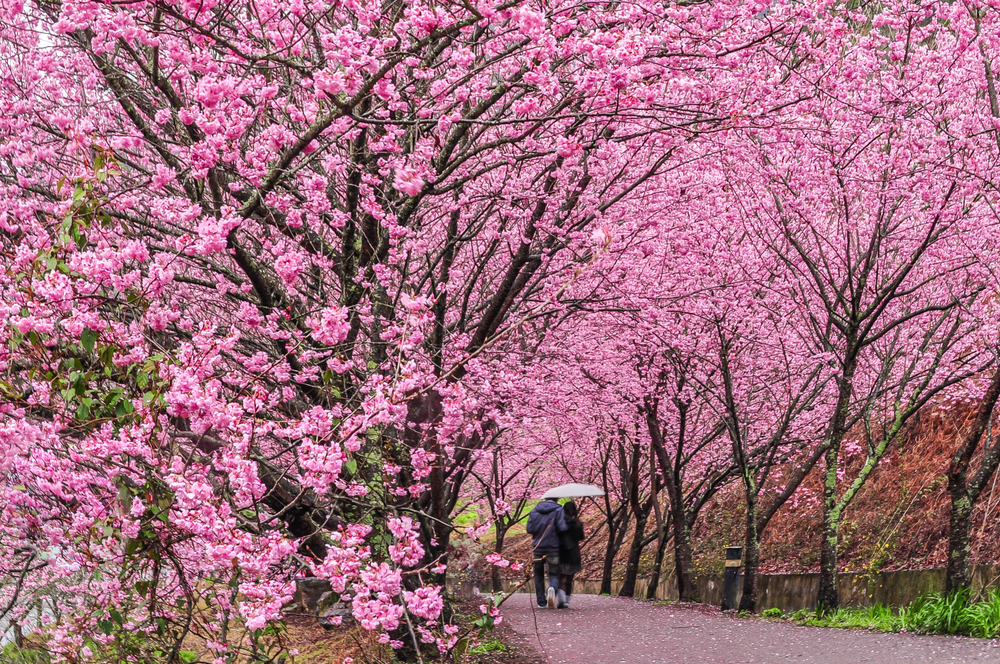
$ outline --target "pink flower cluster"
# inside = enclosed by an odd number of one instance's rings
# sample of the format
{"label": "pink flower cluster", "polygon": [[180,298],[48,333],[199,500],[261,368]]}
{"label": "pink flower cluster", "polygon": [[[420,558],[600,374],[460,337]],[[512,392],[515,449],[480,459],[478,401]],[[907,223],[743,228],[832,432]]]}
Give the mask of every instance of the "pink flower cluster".
{"label": "pink flower cluster", "polygon": [[348,320],[348,310],[342,307],[329,307],[322,310],[318,319],[314,319],[312,323],[312,337],[321,343],[332,346],[344,341],[350,332],[350,324]]}
{"label": "pink flower cluster", "polygon": [[396,540],[389,548],[390,556],[393,562],[404,567],[411,567],[419,564],[423,557],[425,552],[420,540],[419,525],[409,517],[390,518],[386,524]]}
{"label": "pink flower cluster", "polygon": [[403,606],[393,602],[401,593],[401,576],[399,570],[394,570],[386,563],[375,564],[373,563],[361,571],[358,581],[354,587],[355,593],[352,604],[352,613],[362,626],[368,629],[380,628],[391,632],[397,628],[405,610]]}
{"label": "pink flower cluster", "polygon": [[404,592],[404,596],[408,610],[415,615],[426,620],[435,620],[440,614],[443,608],[443,599],[440,595],[440,588],[424,586],[412,592],[408,591]]}

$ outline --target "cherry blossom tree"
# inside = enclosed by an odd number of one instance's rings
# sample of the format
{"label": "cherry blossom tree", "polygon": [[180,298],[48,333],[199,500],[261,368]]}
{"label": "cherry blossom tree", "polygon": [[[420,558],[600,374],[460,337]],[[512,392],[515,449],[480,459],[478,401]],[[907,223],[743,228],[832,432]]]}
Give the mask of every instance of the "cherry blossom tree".
{"label": "cherry blossom tree", "polygon": [[[497,445],[490,450],[489,456],[471,472],[477,483],[472,495],[473,500],[485,501],[495,534],[492,555],[502,558],[507,533],[514,525],[523,521],[529,512],[529,504],[538,492],[538,478],[544,475],[543,453],[537,447],[525,445],[522,439],[521,444]],[[491,570],[491,588],[493,592],[502,592],[501,567],[494,565]]]}
{"label": "cherry blossom tree", "polygon": [[[1000,371],[995,366],[984,394],[974,394],[978,402],[971,427],[962,436],[947,471],[950,501],[949,530],[949,547],[946,583],[946,592],[955,592],[969,588],[971,584],[970,563],[970,537],[972,512],[983,490],[1000,465],[1000,449],[995,443],[985,449],[977,465],[972,463],[986,433],[991,429],[996,402],[1000,391]],[[970,110],[981,109],[980,113],[971,115],[979,121],[987,137],[992,134],[993,141],[987,140],[988,148],[977,151],[976,173],[981,178],[984,189],[995,192],[997,159],[1000,155],[1000,104],[994,67],[997,57],[997,45],[983,36],[996,29],[997,11],[975,5],[965,7],[967,14],[956,14],[956,28],[943,33],[951,46],[962,46],[967,38],[978,50],[962,48],[964,72],[970,82],[985,83],[986,94],[984,100],[977,95]],[[995,314],[988,309],[983,314],[982,345],[996,352]],[[995,247],[987,247],[983,262],[990,276],[986,283],[994,293],[997,287],[995,267],[988,258],[996,253]],[[987,110],[990,116],[982,117]],[[982,157],[992,153],[990,158]]]}
{"label": "cherry blossom tree", "polygon": [[[771,248],[786,295],[801,306],[801,328],[809,332],[816,353],[827,353],[838,389],[824,436],[824,530],[822,544],[820,605],[827,609],[836,607],[837,535],[841,515],[909,419],[935,396],[981,369],[983,361],[970,341],[977,317],[966,312],[976,304],[982,288],[972,275],[978,249],[971,248],[981,223],[975,188],[959,176],[942,178],[921,166],[927,160],[908,157],[913,151],[920,155],[925,146],[906,143],[926,135],[922,127],[911,127],[900,117],[890,135],[874,125],[822,129],[790,145],[783,157],[771,152],[763,159],[774,177],[766,198],[758,197],[750,216],[763,221],[754,227]],[[854,478],[842,478],[841,458],[844,453],[862,453],[864,461]],[[858,432],[859,442],[847,442],[850,432]]]}
{"label": "cherry blossom tree", "polygon": [[[496,554],[538,482],[566,478],[604,481],[609,534],[604,580],[633,520],[625,593],[632,594],[641,552],[657,539],[657,566],[671,540],[682,600],[694,597],[691,530],[706,502],[727,484],[742,479],[751,569],[760,532],[822,456],[824,475],[821,605],[835,608],[839,517],[917,410],[991,363],[990,295],[1000,128],[993,70],[997,11],[972,4],[888,3],[872,8],[726,0],[695,3],[431,2],[113,1],[33,0],[0,9],[0,308],[0,567],[11,572],[0,590],[0,616],[45,631],[51,652],[67,660],[180,661],[186,639],[199,637],[222,661],[270,656],[283,647],[274,627],[303,577],[317,577],[403,660],[450,652],[460,641],[443,590],[457,505],[481,486],[497,531]],[[951,472],[954,505],[965,509],[996,465],[991,455],[969,485],[965,476],[984,427],[963,439]],[[48,601],[43,624],[29,624],[27,605]],[[952,550],[962,550],[963,515],[955,511]],[[862,455],[860,470],[846,478],[845,458]],[[948,577],[961,586],[962,559]]]}
{"label": "cherry blossom tree", "polygon": [[454,509],[471,470],[492,443],[501,415],[488,397],[531,320],[565,316],[567,289],[595,252],[590,229],[649,192],[686,145],[742,116],[764,116],[790,102],[748,74],[772,63],[756,47],[792,28],[798,8],[725,2],[670,7],[635,5],[365,3],[179,2],[38,2],[6,6],[0,18],[0,87],[2,306],[3,515],[0,524],[5,569],[22,570],[5,591],[16,620],[23,598],[61,589],[48,631],[52,650],[63,657],[176,662],[186,637],[199,636],[223,659],[276,647],[266,628],[293,594],[298,574],[327,579],[364,627],[383,631],[388,644],[419,660],[423,642],[447,652],[459,639],[443,615],[441,590]]}
{"label": "cherry blossom tree", "polygon": [[[739,606],[740,611],[756,611],[758,570],[760,563],[760,540],[777,511],[788,501],[819,461],[824,451],[815,421],[807,416],[822,404],[826,383],[823,362],[814,355],[800,355],[802,348],[786,333],[764,327],[761,337],[751,337],[743,325],[717,319],[715,323],[719,335],[717,380],[702,387],[705,398],[723,413],[732,455],[742,483],[746,521],[743,564],[743,590]],[[760,322],[775,322],[775,316],[760,316]]]}

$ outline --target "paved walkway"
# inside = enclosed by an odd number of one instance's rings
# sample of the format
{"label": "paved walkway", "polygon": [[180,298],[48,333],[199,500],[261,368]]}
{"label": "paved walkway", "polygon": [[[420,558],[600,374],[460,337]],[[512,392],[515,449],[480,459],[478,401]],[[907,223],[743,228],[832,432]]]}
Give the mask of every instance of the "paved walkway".
{"label": "paved walkway", "polygon": [[503,604],[503,615],[515,632],[554,664],[781,664],[788,662],[807,664],[855,664],[866,663],[895,664],[1000,663],[1000,643],[966,638],[923,636],[802,627],[786,623],[739,619],[687,609],[617,598],[588,595],[575,595],[569,610],[532,609],[534,595],[518,594]]}

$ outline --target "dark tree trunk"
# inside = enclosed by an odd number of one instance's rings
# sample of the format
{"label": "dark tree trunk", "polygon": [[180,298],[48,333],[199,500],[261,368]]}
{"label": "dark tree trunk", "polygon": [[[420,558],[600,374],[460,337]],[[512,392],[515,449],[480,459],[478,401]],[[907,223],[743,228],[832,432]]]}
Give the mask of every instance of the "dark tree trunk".
{"label": "dark tree trunk", "polygon": [[666,522],[659,527],[657,550],[652,573],[647,588],[646,599],[655,599],[657,594],[662,572],[663,564],[668,543],[672,540],[668,532],[669,522]]}
{"label": "dark tree trunk", "polygon": [[995,472],[1000,461],[1000,446],[996,441],[985,453],[978,470],[970,483],[968,476],[969,467],[972,458],[992,420],[992,413],[1000,395],[1000,367],[994,369],[990,384],[982,401],[978,407],[973,426],[965,436],[948,469],[948,487],[951,500],[950,515],[949,548],[946,577],[946,593],[952,593],[969,588],[971,580],[970,568],[971,518],[974,507],[983,489]]}
{"label": "dark tree trunk", "polygon": [[645,514],[641,513],[636,515],[635,524],[635,530],[629,550],[629,554],[624,578],[622,586],[618,594],[621,597],[634,597],[636,582],[641,555],[644,548],[644,539],[646,526],[648,519],[648,513]]}
{"label": "dark tree trunk", "polygon": [[949,480],[949,489],[951,496],[949,542],[949,550],[946,575],[946,593],[949,594],[970,588],[971,578],[969,561],[970,555],[970,537],[973,503],[964,486],[953,484]]}
{"label": "dark tree trunk", "polygon": [[823,501],[823,519],[820,568],[820,582],[816,608],[821,612],[836,610],[839,606],[839,594],[837,586],[837,579],[839,563],[838,544],[841,508],[837,492],[837,475],[839,455],[846,430],[851,398],[853,394],[853,379],[857,366],[856,330],[852,329],[847,334],[848,339],[843,374],[839,382],[836,410],[829,429],[829,442],[824,452]]}
{"label": "dark tree trunk", "polygon": [[[408,409],[408,426],[404,434],[404,440],[411,449],[423,448],[433,455],[434,463],[428,478],[428,490],[423,491],[417,506],[425,513],[419,516],[425,552],[421,565],[428,567],[439,563],[446,565],[451,530],[449,514],[442,447],[435,428],[443,413],[442,399],[439,392],[432,390],[422,398],[412,400]],[[444,574],[429,572],[423,580],[415,580],[411,583],[419,584],[426,580],[433,584],[444,586]]]}
{"label": "dark tree trunk", "polygon": [[602,580],[600,590],[601,595],[610,594],[611,590],[611,578],[615,553],[613,541],[613,537],[609,531],[609,537],[607,542],[602,571]]}
{"label": "dark tree trunk", "polygon": [[756,612],[758,587],[757,585],[760,556],[760,545],[758,527],[758,520],[756,497],[747,495],[746,529],[744,547],[743,578],[743,586],[742,595],[738,607],[739,611]]}
{"label": "dark tree trunk", "polygon": [[673,535],[674,547],[675,568],[677,579],[679,602],[696,602],[700,601],[695,582],[692,548],[691,544],[690,529],[682,508],[679,515],[676,509],[672,516],[674,524],[674,531]]}
{"label": "dark tree trunk", "polygon": [[[502,591],[502,581],[500,573],[500,568],[497,566],[493,566],[491,574],[491,592],[496,593]],[[506,530],[496,527],[496,540],[494,550],[498,554],[502,554]]]}
{"label": "dark tree trunk", "polygon": [[612,579],[614,560],[620,548],[623,541],[626,529],[624,524],[620,523],[615,528],[610,520],[608,523],[609,531],[609,536],[605,554],[602,575],[602,581],[600,591],[601,594],[611,594]]}
{"label": "dark tree trunk", "polygon": [[821,537],[820,582],[817,603],[818,610],[823,613],[839,609],[839,595],[837,586],[839,518],[838,499],[836,491],[838,447],[831,447],[825,454],[826,465],[824,479],[823,514],[823,523]]}
{"label": "dark tree trunk", "polygon": [[[698,594],[694,582],[693,557],[690,536],[690,525],[684,499],[681,469],[679,463],[672,462],[664,444],[661,429],[656,415],[657,407],[655,397],[644,408],[648,428],[653,447],[658,459],[669,501],[673,526],[674,558],[679,596],[679,600],[685,602],[698,601]],[[685,435],[687,404],[676,400],[680,420],[678,438],[678,451],[682,448]]]}

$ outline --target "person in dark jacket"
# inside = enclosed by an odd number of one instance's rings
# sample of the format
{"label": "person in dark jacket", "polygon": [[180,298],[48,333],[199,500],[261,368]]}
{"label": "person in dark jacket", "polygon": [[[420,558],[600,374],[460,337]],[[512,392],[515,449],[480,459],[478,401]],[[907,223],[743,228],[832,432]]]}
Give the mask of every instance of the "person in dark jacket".
{"label": "person in dark jacket", "polygon": [[563,507],[567,529],[559,534],[560,544],[560,588],[558,592],[558,608],[568,608],[573,589],[573,576],[582,570],[582,562],[580,548],[580,542],[585,538],[584,527],[578,516],[578,509],[574,501],[569,501]]}
{"label": "person in dark jacket", "polygon": [[[555,500],[547,499],[539,503],[529,515],[526,530],[533,537],[533,568],[537,602],[540,607],[556,608],[556,599],[560,581],[560,561],[559,557],[560,545],[559,534],[567,529],[563,509]],[[545,584],[546,565],[548,569],[549,583],[547,590]]]}

